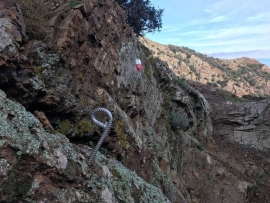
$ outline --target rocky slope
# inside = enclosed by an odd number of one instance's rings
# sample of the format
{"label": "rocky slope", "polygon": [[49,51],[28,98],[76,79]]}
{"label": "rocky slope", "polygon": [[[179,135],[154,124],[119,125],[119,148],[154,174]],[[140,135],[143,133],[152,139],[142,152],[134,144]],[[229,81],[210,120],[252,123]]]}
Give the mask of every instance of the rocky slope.
{"label": "rocky slope", "polygon": [[266,96],[270,94],[270,70],[268,66],[260,63],[257,60],[243,57],[238,59],[231,60],[221,59],[206,56],[186,47],[180,47],[172,45],[165,45],[154,42],[146,38],[141,38],[140,41],[152,51],[153,55],[167,62],[171,70],[178,76],[194,81],[200,82],[204,84],[210,83],[214,84],[221,89],[228,91],[240,97],[247,95]]}
{"label": "rocky slope", "polygon": [[248,202],[270,202],[270,197],[267,192],[270,188],[269,169],[269,137],[269,114],[269,99],[262,99],[254,101],[245,101],[227,93],[228,92],[217,92],[208,86],[200,83],[195,83],[192,81],[188,81],[192,86],[202,92],[213,108],[213,116],[212,120],[213,124],[213,139],[215,140],[216,146],[209,152],[215,159],[220,161],[229,168],[231,168],[231,172],[237,176],[252,183],[256,186],[250,189],[254,191],[254,195],[250,198]]}
{"label": "rocky slope", "polygon": [[[214,118],[216,109],[197,88],[182,80],[173,73],[166,62],[152,56],[151,51],[141,44],[125,22],[124,13],[114,1],[108,0],[56,4],[50,1],[50,19],[47,29],[46,38],[37,40],[30,37],[19,5],[14,1],[0,1],[0,8],[0,84],[0,201],[5,202],[170,202],[176,203],[217,202],[229,202],[268,201],[267,193],[261,193],[261,200],[256,193],[267,189],[267,184],[259,184],[255,177],[248,178],[237,171],[240,165],[235,160],[232,165],[227,165],[234,157],[230,159],[215,140],[221,137],[212,133],[218,132],[219,116]],[[113,113],[113,124],[109,135],[105,140],[95,162],[91,166],[87,165],[91,149],[96,145],[102,130],[90,122],[89,112],[99,106],[108,108]],[[135,58],[141,58],[145,70],[139,73],[135,68]],[[270,174],[264,167],[260,177],[266,177]],[[259,110],[258,118],[262,118],[266,116]],[[101,114],[99,120],[106,122]],[[242,166],[246,169],[253,168],[248,166]],[[239,147],[236,141],[233,146]],[[268,160],[265,159],[267,169]]]}
{"label": "rocky slope", "polygon": [[170,202],[162,193],[159,189],[147,183],[136,175],[137,174],[125,168],[114,159],[108,159],[98,153],[95,164],[90,168],[87,161],[91,152],[90,148],[84,145],[72,145],[65,136],[59,133],[49,133],[44,130],[41,123],[30,113],[26,111],[24,107],[7,99],[5,94],[0,89],[0,100],[1,104],[0,119],[1,125],[0,134],[1,138],[0,147],[0,174],[1,180],[0,201],[3,202],[94,202],[119,202],[117,201],[132,202],[136,201],[143,202],[154,202],[156,198],[161,202]]}

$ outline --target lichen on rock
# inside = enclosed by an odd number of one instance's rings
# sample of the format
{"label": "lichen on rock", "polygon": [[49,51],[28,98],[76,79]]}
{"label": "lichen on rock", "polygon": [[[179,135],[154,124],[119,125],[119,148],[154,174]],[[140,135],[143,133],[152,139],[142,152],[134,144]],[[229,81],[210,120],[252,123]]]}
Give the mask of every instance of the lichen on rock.
{"label": "lichen on rock", "polygon": [[[0,17],[17,26],[4,30],[12,33],[0,32],[0,37],[6,38],[8,33],[10,39],[4,51],[0,51],[0,87],[5,93],[0,90],[0,201],[7,202],[126,202],[161,202],[184,203],[207,202],[211,203],[224,201],[241,203],[254,194],[255,186],[260,184],[262,177],[267,177],[267,165],[241,162],[242,158],[235,160],[231,157],[236,156],[239,150],[231,156],[231,143],[219,149],[217,145],[224,142],[214,142],[213,137],[220,132],[233,139],[241,144],[251,143],[256,144],[254,140],[259,141],[262,154],[268,150],[269,144],[267,122],[259,123],[269,119],[268,103],[262,108],[239,108],[238,110],[227,108],[218,112],[220,117],[215,115],[215,130],[213,135],[213,120],[212,107],[204,95],[187,81],[176,76],[167,63],[153,56],[151,52],[143,46],[125,22],[125,14],[116,2],[108,0],[101,1],[97,0],[86,1],[73,7],[68,3],[55,6],[55,1],[48,5],[52,7],[47,38],[42,41],[22,41],[23,27],[12,16],[20,16],[18,6],[7,0],[3,0],[0,4],[12,9]],[[99,152],[91,167],[87,163],[92,151],[86,144],[93,144],[100,136],[102,129],[91,124],[88,113],[97,106],[104,106],[112,112],[114,120],[109,135],[104,141],[101,148],[106,157]],[[134,63],[137,58],[141,59],[145,69],[139,72],[135,69]],[[217,126],[224,121],[235,124],[233,129],[226,126]],[[17,52],[7,52],[10,46]],[[100,116],[101,121],[105,123],[107,118]],[[220,150],[228,150],[228,155]],[[183,54],[178,56],[186,59]],[[256,128],[256,133],[250,134]],[[18,38],[13,37],[20,33]],[[36,118],[31,114],[35,112]],[[222,140],[221,136],[216,137]]]}
{"label": "lichen on rock", "polygon": [[[127,201],[134,202],[138,200],[141,202],[170,202],[162,193],[159,189],[147,183],[142,179],[138,177],[136,173],[132,172],[116,161],[112,159],[107,159],[98,152],[97,161],[91,169],[87,165],[87,158],[91,153],[90,147],[85,146],[79,147],[70,143],[63,135],[57,134],[50,134],[44,130],[41,123],[30,113],[26,111],[24,107],[7,99],[4,94],[0,89],[0,101],[1,105],[0,114],[0,119],[1,125],[0,132],[2,145],[0,146],[1,152],[5,151],[4,157],[0,159],[0,193],[1,201],[10,202],[19,201],[23,198],[29,201],[38,201],[49,202],[57,200],[59,202],[76,202],[80,201],[93,202],[110,202]],[[20,157],[15,154],[18,150],[22,151]],[[74,185],[76,185],[76,190],[70,190]],[[103,170],[103,173],[97,173],[99,169]],[[62,189],[57,188],[59,183]],[[111,175],[117,173],[117,176]],[[12,118],[8,116],[12,114]],[[84,188],[88,188],[87,192]]]}

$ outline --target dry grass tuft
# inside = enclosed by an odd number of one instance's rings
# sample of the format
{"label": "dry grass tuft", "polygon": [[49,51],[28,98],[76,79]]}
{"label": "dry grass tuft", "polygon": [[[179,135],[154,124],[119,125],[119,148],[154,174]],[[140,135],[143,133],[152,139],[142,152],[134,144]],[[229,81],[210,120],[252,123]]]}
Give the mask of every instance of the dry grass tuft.
{"label": "dry grass tuft", "polygon": [[47,35],[48,23],[50,11],[48,8],[48,1],[44,0],[18,0],[19,5],[20,4],[26,25],[26,33],[29,38],[30,39],[45,40]]}

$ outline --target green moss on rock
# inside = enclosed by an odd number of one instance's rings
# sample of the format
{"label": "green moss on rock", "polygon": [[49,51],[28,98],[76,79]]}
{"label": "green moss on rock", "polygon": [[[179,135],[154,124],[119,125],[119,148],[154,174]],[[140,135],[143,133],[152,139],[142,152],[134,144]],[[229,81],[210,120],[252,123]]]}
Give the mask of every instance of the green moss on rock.
{"label": "green moss on rock", "polygon": [[89,133],[90,132],[92,128],[92,124],[91,121],[90,121],[86,119],[81,119],[83,120],[79,121],[74,130],[76,134],[78,134],[82,136],[83,135],[86,133]]}
{"label": "green moss on rock", "polygon": [[86,133],[90,133],[92,128],[92,124],[91,121],[87,120],[88,119],[83,119],[81,120],[76,124],[71,123],[71,121],[66,119],[59,123],[57,130],[58,132],[62,134],[67,135],[73,132],[74,133],[81,136],[85,135]]}
{"label": "green moss on rock", "polygon": [[69,120],[65,120],[59,123],[57,131],[65,135],[69,134],[70,132],[71,134],[72,127],[73,127],[70,121]]}
{"label": "green moss on rock", "polygon": [[33,69],[36,75],[39,76],[41,75],[42,70],[41,66],[35,66]]}
{"label": "green moss on rock", "polygon": [[122,121],[118,121],[116,125],[116,135],[118,136],[120,144],[120,146],[124,148],[127,147],[128,143],[129,144],[127,140],[127,136],[123,131],[123,123]]}

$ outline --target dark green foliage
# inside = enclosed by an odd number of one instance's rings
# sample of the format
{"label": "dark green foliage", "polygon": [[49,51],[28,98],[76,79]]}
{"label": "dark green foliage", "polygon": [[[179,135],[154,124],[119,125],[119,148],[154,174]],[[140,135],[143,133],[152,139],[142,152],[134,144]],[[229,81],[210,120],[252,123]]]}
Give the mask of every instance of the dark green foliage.
{"label": "dark green foliage", "polygon": [[70,6],[75,6],[83,2],[81,1],[83,0],[74,0],[69,2]]}
{"label": "dark green foliage", "polygon": [[176,80],[176,83],[182,87],[186,88],[187,86],[186,82],[183,82],[185,81],[179,78]]}
{"label": "dark green foliage", "polygon": [[116,1],[126,12],[126,20],[127,22],[133,29],[136,34],[141,36],[142,35],[149,32],[159,31],[162,27],[162,23],[161,16],[162,18],[163,9],[157,9],[151,5],[149,0],[116,0]]}

